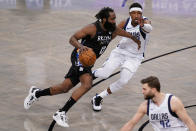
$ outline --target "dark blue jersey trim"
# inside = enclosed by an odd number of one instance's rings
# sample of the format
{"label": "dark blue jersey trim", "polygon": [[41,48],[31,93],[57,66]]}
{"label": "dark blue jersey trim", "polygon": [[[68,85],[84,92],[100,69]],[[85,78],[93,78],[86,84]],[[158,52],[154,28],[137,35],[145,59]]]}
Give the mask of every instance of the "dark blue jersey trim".
{"label": "dark blue jersey trim", "polygon": [[147,102],[147,114],[149,117],[149,112],[150,102],[150,98]]}
{"label": "dark blue jersey trim", "polygon": [[131,18],[127,18],[127,20],[123,28],[125,31],[127,26],[127,25],[130,19]]}
{"label": "dark blue jersey trim", "polygon": [[146,37],[146,34],[141,28],[140,26],[139,29],[142,36],[144,39],[145,41]]}
{"label": "dark blue jersey trim", "polygon": [[178,118],[177,114],[171,110],[171,102],[170,104],[171,100],[171,99],[173,95],[170,95],[168,99],[168,108],[171,115],[177,118]]}
{"label": "dark blue jersey trim", "polygon": [[144,20],[148,20],[148,18],[143,18]]}

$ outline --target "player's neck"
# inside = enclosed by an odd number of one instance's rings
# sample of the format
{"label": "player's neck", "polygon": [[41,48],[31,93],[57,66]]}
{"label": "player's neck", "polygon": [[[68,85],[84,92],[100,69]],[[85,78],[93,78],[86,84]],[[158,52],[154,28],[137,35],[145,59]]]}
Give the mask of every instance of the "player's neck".
{"label": "player's neck", "polygon": [[160,106],[163,102],[165,98],[165,94],[163,93],[157,92],[152,100],[157,106]]}

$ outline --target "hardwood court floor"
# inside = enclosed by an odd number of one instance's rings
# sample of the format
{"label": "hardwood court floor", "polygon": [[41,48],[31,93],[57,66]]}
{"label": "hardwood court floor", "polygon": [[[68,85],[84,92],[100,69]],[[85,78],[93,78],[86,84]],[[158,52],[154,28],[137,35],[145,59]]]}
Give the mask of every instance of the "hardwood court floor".
{"label": "hardwood court floor", "polygon": [[[77,0],[73,1],[69,0],[34,0],[1,0],[0,3],[0,89],[0,131],[46,131],[52,120],[53,113],[63,105],[70,96],[72,92],[51,97],[44,97],[34,104],[31,109],[27,111],[23,107],[23,102],[29,90],[30,86],[35,85],[43,89],[63,81],[64,77],[70,66],[70,55],[73,48],[68,42],[71,35],[77,30],[86,25],[95,21],[94,15],[104,6],[110,6],[115,9],[117,17],[117,22],[128,17],[128,7],[134,0],[127,1],[125,7],[121,7],[123,0],[116,0],[114,2],[103,0],[99,1],[85,0]],[[141,91],[140,79],[152,75],[159,76],[162,86],[161,91],[171,93],[179,97],[183,102],[185,106],[196,104],[196,47],[186,50],[162,57],[142,64],[135,75],[123,89],[116,93],[104,99],[103,110],[98,113],[92,111],[90,101],[93,96],[109,86],[110,83],[118,79],[119,74],[103,82],[95,87],[79,100],[77,104],[68,112],[70,128],[62,128],[56,125],[54,131],[118,131],[133,115],[136,111],[138,106],[144,100]],[[144,8],[144,14],[152,21],[153,29],[149,43],[147,47],[145,60],[172,51],[193,45],[195,45],[196,23],[195,7],[196,1],[176,0],[171,1],[163,0],[140,0]],[[111,50],[116,46],[121,37],[117,37],[110,45],[105,53],[96,63],[94,69],[100,67],[104,61],[109,55]],[[196,123],[196,107],[186,109],[192,118]],[[146,115],[143,120],[137,124],[134,130],[135,131],[147,120]],[[144,130],[151,131],[149,124]]]}

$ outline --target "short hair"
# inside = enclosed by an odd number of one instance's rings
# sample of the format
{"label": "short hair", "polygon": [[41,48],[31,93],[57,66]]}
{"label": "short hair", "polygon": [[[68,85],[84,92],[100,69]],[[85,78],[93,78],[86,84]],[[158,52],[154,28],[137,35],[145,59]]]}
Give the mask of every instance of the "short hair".
{"label": "short hair", "polygon": [[131,4],[129,8],[130,9],[134,7],[138,7],[142,9],[143,9],[141,5],[140,4],[136,2],[136,3]]}
{"label": "short hair", "polygon": [[141,80],[142,85],[143,84],[146,84],[147,82],[148,86],[150,86],[152,88],[156,88],[159,93],[160,91],[160,83],[158,78],[154,76],[150,76],[146,78]]}
{"label": "short hair", "polygon": [[99,21],[99,19],[103,20],[103,18],[107,18],[106,19],[110,16],[109,14],[110,12],[114,12],[115,11],[111,8],[109,7],[105,7],[101,9],[95,16]]}

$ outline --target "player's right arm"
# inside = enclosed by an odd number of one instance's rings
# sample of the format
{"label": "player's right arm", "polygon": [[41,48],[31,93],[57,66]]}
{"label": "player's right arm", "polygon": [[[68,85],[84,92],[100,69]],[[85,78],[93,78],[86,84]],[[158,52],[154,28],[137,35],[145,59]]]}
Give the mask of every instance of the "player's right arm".
{"label": "player's right arm", "polygon": [[146,101],[142,103],[139,107],[136,114],[132,117],[132,119],[127,122],[121,129],[120,131],[131,131],[134,127],[143,117],[147,112],[147,101]]}
{"label": "player's right arm", "polygon": [[77,48],[80,49],[81,52],[86,50],[89,48],[85,46],[84,47],[81,43],[80,44],[78,40],[79,40],[86,37],[86,36],[90,35],[92,39],[92,37],[96,34],[96,26],[94,24],[90,24],[86,26],[81,29],[75,33],[71,36],[69,41],[71,45],[72,45]]}

